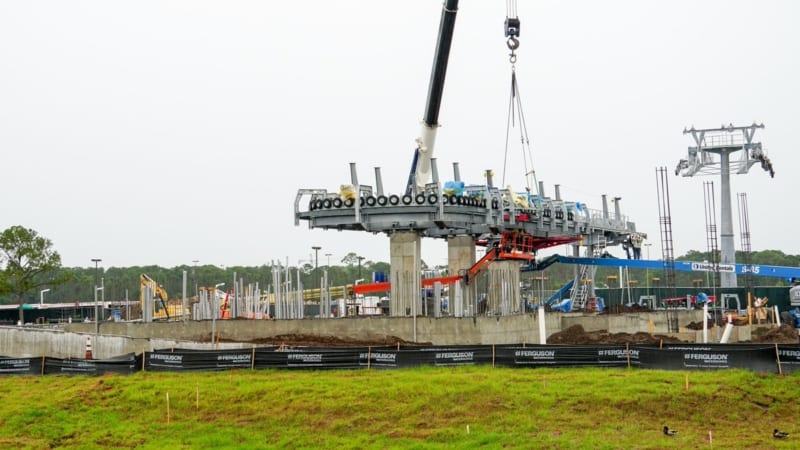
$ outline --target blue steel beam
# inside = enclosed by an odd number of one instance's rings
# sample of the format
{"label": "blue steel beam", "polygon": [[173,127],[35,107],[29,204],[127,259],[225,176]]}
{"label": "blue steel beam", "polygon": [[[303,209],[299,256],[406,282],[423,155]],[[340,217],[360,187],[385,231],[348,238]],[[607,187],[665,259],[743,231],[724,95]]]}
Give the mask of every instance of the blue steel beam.
{"label": "blue steel beam", "polygon": [[[800,268],[795,267],[760,265],[754,264],[747,265],[743,264],[719,264],[719,270],[723,273],[730,273],[734,272],[738,275],[750,275],[764,277],[772,277],[789,279],[794,278],[800,279]],[[570,257],[558,255],[558,262],[568,264],[588,265],[612,267],[625,267],[639,269],[665,269],[665,262],[661,260],[641,260],[610,258],[592,258]],[[674,270],[702,273],[715,271],[712,263],[700,262],[674,261]]]}

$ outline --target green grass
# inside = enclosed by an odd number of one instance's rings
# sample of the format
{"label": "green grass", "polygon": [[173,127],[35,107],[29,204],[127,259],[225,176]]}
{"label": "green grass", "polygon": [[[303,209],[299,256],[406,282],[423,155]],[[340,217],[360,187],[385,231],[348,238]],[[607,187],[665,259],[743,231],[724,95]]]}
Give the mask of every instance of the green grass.
{"label": "green grass", "polygon": [[[608,369],[493,369],[486,366],[378,371],[244,371],[187,374],[143,373],[125,376],[82,377],[3,377],[0,389],[0,448],[449,448],[711,448],[707,434],[712,431],[714,448],[796,448],[800,439],[800,426],[795,425],[800,414],[800,373],[786,376],[757,374],[738,370],[697,372]],[[775,427],[794,434],[786,441],[777,441],[770,436]],[[661,427],[666,424],[680,431],[677,437],[662,436]],[[167,424],[167,392],[170,410]],[[688,373],[689,389],[684,388]]]}

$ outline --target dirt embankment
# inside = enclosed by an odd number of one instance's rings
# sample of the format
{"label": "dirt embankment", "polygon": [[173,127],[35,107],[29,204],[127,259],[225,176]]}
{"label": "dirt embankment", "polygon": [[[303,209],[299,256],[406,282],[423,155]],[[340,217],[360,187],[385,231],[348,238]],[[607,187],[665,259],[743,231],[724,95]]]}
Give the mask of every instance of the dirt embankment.
{"label": "dirt embankment", "polygon": [[[432,346],[430,342],[416,343],[394,336],[385,336],[366,339],[353,339],[345,337],[303,334],[285,334],[246,341],[249,343],[259,345],[316,347],[362,347],[397,346]],[[592,345],[601,344],[643,344],[678,343],[684,342],[677,338],[661,335],[651,335],[644,332],[632,333],[610,333],[605,330],[588,332],[580,325],[575,325],[549,336],[547,340],[548,344]],[[796,328],[784,324],[779,328],[763,329],[755,329],[751,343],[760,343],[796,344],[800,342]],[[231,342],[225,339],[220,340],[224,342]]]}
{"label": "dirt embankment", "polygon": [[414,343],[395,336],[385,336],[366,339],[355,339],[343,337],[326,335],[294,334],[285,334],[246,341],[249,343],[260,345],[289,346],[320,347],[361,347],[394,346],[398,345],[405,346],[430,346],[432,343]]}
{"label": "dirt embankment", "polygon": [[750,342],[755,343],[766,343],[789,344],[796,344],[800,343],[800,339],[798,335],[798,330],[792,326],[787,324],[783,324],[779,327],[766,329],[767,328],[758,328],[754,330],[752,338]]}
{"label": "dirt embankment", "polygon": [[547,344],[554,344],[590,345],[599,344],[658,344],[661,342],[671,342],[678,343],[683,341],[676,338],[660,335],[652,335],[642,332],[632,334],[626,333],[610,333],[605,330],[586,332],[582,326],[578,324],[556,333],[547,338]]}

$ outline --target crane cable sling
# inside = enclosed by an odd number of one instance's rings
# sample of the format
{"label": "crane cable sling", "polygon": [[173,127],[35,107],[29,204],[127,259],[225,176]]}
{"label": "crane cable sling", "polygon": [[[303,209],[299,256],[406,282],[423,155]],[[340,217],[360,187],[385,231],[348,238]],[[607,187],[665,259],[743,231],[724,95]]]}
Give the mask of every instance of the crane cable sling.
{"label": "crane cable sling", "polygon": [[[533,161],[526,121],[524,116],[515,69],[516,56],[515,51],[519,46],[519,42],[516,38],[519,34],[519,20],[516,16],[516,0],[507,0],[506,34],[508,38],[507,45],[511,52],[510,57],[511,69],[511,83],[504,156],[502,183],[505,187],[505,181],[508,164],[508,155],[510,132],[512,127],[516,127],[516,116],[519,115],[520,135],[520,142],[522,147],[524,170],[526,182],[526,189],[529,195],[533,190],[539,199],[538,183],[533,165]],[[533,183],[530,182],[533,177]]]}

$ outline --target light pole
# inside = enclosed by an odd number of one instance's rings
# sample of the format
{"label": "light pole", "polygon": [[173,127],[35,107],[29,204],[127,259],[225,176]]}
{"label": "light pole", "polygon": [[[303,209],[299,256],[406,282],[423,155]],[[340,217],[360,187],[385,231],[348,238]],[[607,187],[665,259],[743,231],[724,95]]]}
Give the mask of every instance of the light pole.
{"label": "light pole", "polygon": [[50,291],[49,287],[48,289],[40,290],[40,304],[43,304],[44,302],[44,294]]}
{"label": "light pole", "polygon": [[330,253],[326,253],[325,255],[327,258],[327,263],[326,265],[329,270],[330,268],[330,257],[333,255]]}
{"label": "light pole", "polygon": [[[98,263],[102,261],[103,260],[98,258],[94,258],[90,260],[95,263],[95,303],[97,303],[97,292],[96,290],[99,284],[98,265]],[[98,311],[96,306],[95,311],[95,321],[97,321],[99,316],[97,315]]]}
{"label": "light pole", "polygon": [[312,286],[313,287],[319,287],[316,278],[317,280],[318,270],[318,256],[319,250],[322,248],[319,246],[312,246],[312,248],[315,252],[315,263],[314,278],[314,282]]}
{"label": "light pole", "polygon": [[90,260],[95,263],[95,287],[97,287],[99,283],[98,266],[99,262],[100,262],[103,260],[98,258],[94,258]]}
{"label": "light pole", "polygon": [[198,284],[196,274],[196,267],[199,260],[192,260],[193,264],[193,268],[192,272],[193,282],[195,286],[195,294],[197,297],[198,293]]}
{"label": "light pole", "polygon": [[366,257],[361,256],[357,256],[358,264],[358,278],[361,279],[362,271],[361,272],[362,262],[365,258]]}
{"label": "light pole", "polygon": [[95,312],[96,335],[99,335],[99,306],[97,293],[103,290],[103,287],[101,287],[95,286],[94,292]]}
{"label": "light pole", "polygon": [[98,263],[102,261],[102,259],[94,258],[90,260],[95,263],[95,287],[96,285],[97,287],[99,278],[98,277]]}

